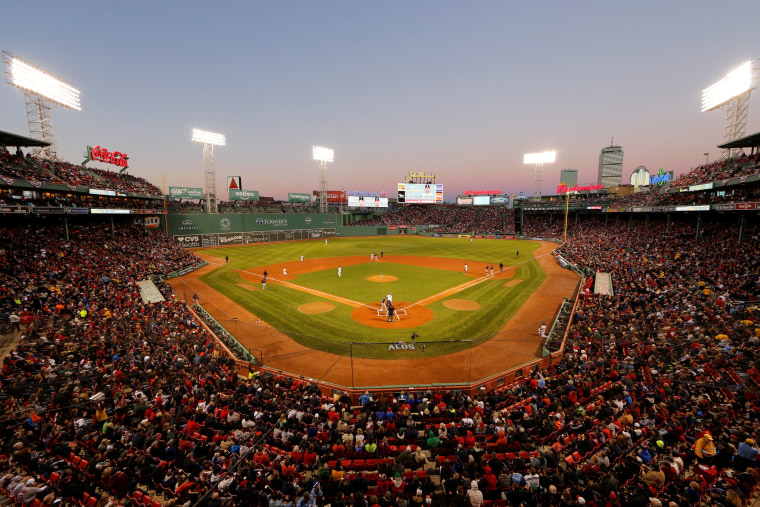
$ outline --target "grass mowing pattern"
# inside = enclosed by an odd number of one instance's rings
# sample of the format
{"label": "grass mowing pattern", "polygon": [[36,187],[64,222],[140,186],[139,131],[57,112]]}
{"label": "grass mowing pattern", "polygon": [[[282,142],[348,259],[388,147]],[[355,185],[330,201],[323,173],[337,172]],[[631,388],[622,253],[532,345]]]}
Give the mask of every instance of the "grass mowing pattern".
{"label": "grass mowing pattern", "polygon": [[[480,240],[472,243],[465,239],[428,238],[412,236],[404,238],[331,238],[327,247],[322,240],[208,250],[209,254],[219,258],[229,256],[231,269],[218,269],[204,276],[203,281],[274,327],[283,331],[304,346],[338,354],[346,354],[346,342],[362,343],[403,341],[408,339],[411,330],[376,329],[358,324],[351,317],[352,307],[337,303],[334,310],[321,314],[302,314],[297,310],[300,305],[325,299],[285,286],[270,283],[265,291],[248,291],[237,284],[248,284],[235,269],[246,269],[260,274],[268,263],[297,261],[302,254],[308,258],[366,255],[367,263],[344,268],[343,277],[339,280],[335,269],[299,275],[291,282],[360,301],[378,301],[389,288],[393,291],[395,300],[415,301],[472,279],[456,272],[396,264],[390,262],[370,263],[368,253],[382,251],[387,255],[410,255],[453,258],[494,263],[518,264],[515,277],[523,281],[512,287],[504,287],[505,279],[491,279],[447,298],[476,300],[482,307],[478,310],[466,312],[446,308],[441,300],[428,305],[436,313],[432,321],[414,329],[429,346],[426,351],[429,355],[446,354],[467,348],[469,344],[460,342],[446,343],[451,340],[474,340],[473,345],[483,342],[499,331],[520,306],[527,300],[547,276],[536,262],[526,262],[538,244],[531,241]],[[366,280],[366,276],[354,276],[354,269],[364,274],[376,269],[384,271],[404,268],[421,274],[424,282],[410,282],[402,272],[398,282],[376,284]],[[353,348],[354,356],[379,359],[397,357],[387,354],[387,347],[358,345]],[[445,281],[441,290],[425,287],[426,282],[438,284],[439,278]],[[269,275],[276,278],[281,274],[273,272]]]}
{"label": "grass mowing pattern", "polygon": [[[366,262],[368,263],[343,267],[342,277],[338,278],[336,269],[298,275],[295,283],[303,286],[360,302],[369,304],[379,302],[388,292],[392,292],[394,301],[415,302],[472,280],[471,278],[462,273],[389,262]],[[367,277],[377,275],[388,275],[398,277],[397,281],[380,283],[367,281]]]}

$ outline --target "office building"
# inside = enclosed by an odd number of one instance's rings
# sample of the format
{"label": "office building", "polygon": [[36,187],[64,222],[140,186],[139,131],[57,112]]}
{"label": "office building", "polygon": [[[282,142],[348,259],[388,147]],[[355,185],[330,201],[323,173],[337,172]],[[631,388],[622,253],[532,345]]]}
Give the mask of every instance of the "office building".
{"label": "office building", "polygon": [[610,146],[602,149],[599,158],[599,163],[597,184],[601,184],[608,188],[620,186],[622,182],[623,150],[621,146]]}
{"label": "office building", "polygon": [[578,170],[566,169],[562,169],[560,177],[560,184],[570,187],[577,185],[578,179]]}

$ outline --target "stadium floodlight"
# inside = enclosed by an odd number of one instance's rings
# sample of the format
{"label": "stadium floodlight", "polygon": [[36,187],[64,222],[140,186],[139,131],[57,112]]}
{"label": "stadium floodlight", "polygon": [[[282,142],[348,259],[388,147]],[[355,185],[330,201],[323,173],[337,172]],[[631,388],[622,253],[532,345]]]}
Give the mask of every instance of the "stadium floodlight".
{"label": "stadium floodlight", "polygon": [[10,70],[11,84],[23,90],[40,95],[53,101],[58,104],[71,109],[81,110],[80,97],[80,91],[66,83],[38,69],[34,66],[16,57],[11,57],[10,62]]}
{"label": "stadium floodlight", "polygon": [[203,144],[205,173],[206,213],[218,213],[216,194],[216,178],[214,154],[214,146],[226,146],[226,139],[223,134],[207,131],[195,128],[192,132],[192,141]]}
{"label": "stadium floodlight", "polygon": [[192,130],[192,141],[195,142],[205,144],[209,144],[217,146],[226,146],[226,139],[224,134],[216,133],[202,130],[197,128]]}
{"label": "stadium floodlight", "polygon": [[711,111],[718,108],[734,98],[758,86],[756,80],[752,78],[756,71],[754,61],[748,61],[727,74],[723,79],[703,90],[702,95],[702,112]]}
{"label": "stadium floodlight", "polygon": [[334,151],[333,149],[317,146],[313,146],[313,159],[317,161],[324,162],[334,162]]}
{"label": "stadium floodlight", "polygon": [[56,159],[55,141],[53,133],[51,109],[57,106],[61,106],[81,112],[80,91],[67,83],[51,75],[7,51],[3,51],[2,55],[5,69],[6,82],[21,90],[25,94],[27,115],[31,136],[36,139],[49,143],[46,147],[35,149],[35,153],[45,158]]}
{"label": "stadium floodlight", "polygon": [[524,164],[533,164],[554,163],[556,160],[556,151],[547,151],[545,152],[524,154]]}
{"label": "stadium floodlight", "polygon": [[523,164],[535,164],[534,175],[535,182],[534,187],[534,200],[541,201],[542,193],[543,165],[546,163],[554,163],[556,160],[556,151],[543,151],[545,152],[529,153],[524,154]]}
{"label": "stadium floodlight", "polygon": [[[720,108],[726,109],[726,119],[724,129],[724,144],[745,136],[750,94],[752,90],[758,88],[758,76],[760,72],[760,59],[755,59],[746,62],[730,72],[723,78],[716,83],[703,90],[702,95],[702,113]],[[732,155],[732,149],[724,149],[721,158],[726,158]]]}
{"label": "stadium floodlight", "polygon": [[334,162],[334,150],[332,149],[318,146],[313,146],[312,155],[313,153],[313,159],[319,162],[320,176],[320,195],[319,199],[320,207],[320,213],[327,213],[328,209],[327,196],[326,173],[326,162]]}

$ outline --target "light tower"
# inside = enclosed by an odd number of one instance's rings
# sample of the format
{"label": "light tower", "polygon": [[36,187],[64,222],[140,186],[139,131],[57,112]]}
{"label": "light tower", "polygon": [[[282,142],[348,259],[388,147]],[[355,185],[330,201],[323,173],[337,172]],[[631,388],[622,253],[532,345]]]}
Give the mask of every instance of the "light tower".
{"label": "light tower", "polygon": [[334,162],[334,151],[333,149],[316,146],[313,146],[313,159],[319,162],[320,176],[320,213],[327,213],[327,196],[326,173],[326,162]]}
{"label": "light tower", "polygon": [[192,141],[203,144],[203,150],[205,169],[205,173],[206,213],[218,213],[216,194],[216,178],[214,156],[214,146],[226,146],[226,137],[222,134],[205,131],[198,129],[193,129],[192,134]]}
{"label": "light tower", "polygon": [[524,154],[524,164],[535,164],[535,172],[534,201],[541,201],[542,191],[543,167],[544,163],[554,163],[556,159],[556,151],[544,151],[546,152]]}
{"label": "light tower", "polygon": [[[702,112],[710,111],[720,108],[726,109],[726,117],[724,129],[724,144],[745,136],[750,94],[758,85],[758,74],[760,74],[760,59],[755,59],[746,62],[732,71],[718,82],[703,90],[702,95]],[[723,149],[721,158],[732,157],[733,149]]]}
{"label": "light tower", "polygon": [[52,159],[57,158],[53,130],[51,110],[56,107],[61,106],[76,110],[81,110],[79,90],[47,73],[35,66],[23,60],[9,52],[3,51],[2,56],[5,69],[6,82],[22,90],[25,96],[28,122],[31,136],[50,145],[40,148],[36,148],[32,151],[43,158]]}

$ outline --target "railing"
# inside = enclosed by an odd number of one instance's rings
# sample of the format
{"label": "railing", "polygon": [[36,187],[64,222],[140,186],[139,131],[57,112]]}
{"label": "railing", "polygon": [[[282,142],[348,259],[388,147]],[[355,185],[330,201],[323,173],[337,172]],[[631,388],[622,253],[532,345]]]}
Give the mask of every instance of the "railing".
{"label": "railing", "polygon": [[229,351],[238,361],[242,361],[251,364],[257,364],[261,365],[263,362],[263,353],[259,350],[260,356],[258,359],[252,351],[244,346],[218,322],[199,304],[194,304],[192,308],[198,316],[221,341],[223,341]]}

